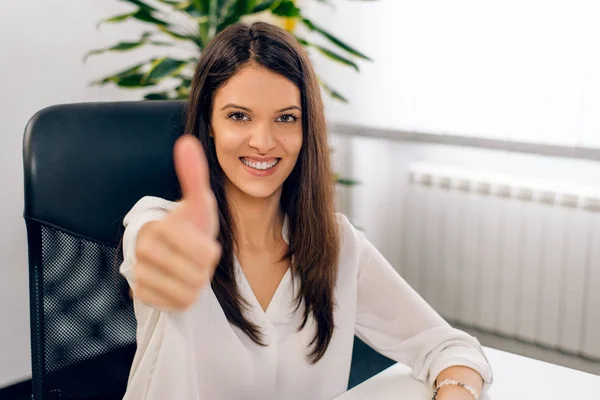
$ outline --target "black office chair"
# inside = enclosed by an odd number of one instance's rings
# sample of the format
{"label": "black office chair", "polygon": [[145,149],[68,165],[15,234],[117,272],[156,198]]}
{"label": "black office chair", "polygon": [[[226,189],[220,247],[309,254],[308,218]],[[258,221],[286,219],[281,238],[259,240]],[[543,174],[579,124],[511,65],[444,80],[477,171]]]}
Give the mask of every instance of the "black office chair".
{"label": "black office chair", "polygon": [[173,143],[183,131],[184,101],[167,102],[90,103],[53,106],[38,112],[27,125],[24,140],[25,217],[28,239],[30,287],[32,377],[33,399],[122,399],[135,348],[135,319],[126,281],[117,272],[123,257],[118,251],[122,230],[122,219],[137,200],[148,194],[175,200],[179,190],[172,159]]}
{"label": "black office chair", "polygon": [[[118,252],[122,229],[122,219],[134,204],[146,194],[174,200],[178,197],[179,188],[173,166],[172,151],[174,142],[182,134],[185,102],[178,101],[151,102],[91,103],[53,106],[38,112],[27,125],[24,140],[25,219],[27,227],[29,256],[32,370],[33,400],[96,400],[121,399],[125,391],[129,370],[135,350],[135,319],[127,284],[117,271],[123,256]],[[393,363],[357,340],[355,346],[349,386],[354,386]]]}

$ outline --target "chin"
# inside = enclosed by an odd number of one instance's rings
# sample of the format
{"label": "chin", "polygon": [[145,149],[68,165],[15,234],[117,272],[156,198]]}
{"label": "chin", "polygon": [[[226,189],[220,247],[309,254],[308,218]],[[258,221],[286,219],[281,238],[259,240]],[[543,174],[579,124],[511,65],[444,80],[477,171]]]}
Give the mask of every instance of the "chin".
{"label": "chin", "polygon": [[241,192],[250,197],[259,199],[271,197],[273,195],[282,187],[278,186],[269,185],[264,183],[250,184],[247,181],[245,184],[239,185],[235,185]]}

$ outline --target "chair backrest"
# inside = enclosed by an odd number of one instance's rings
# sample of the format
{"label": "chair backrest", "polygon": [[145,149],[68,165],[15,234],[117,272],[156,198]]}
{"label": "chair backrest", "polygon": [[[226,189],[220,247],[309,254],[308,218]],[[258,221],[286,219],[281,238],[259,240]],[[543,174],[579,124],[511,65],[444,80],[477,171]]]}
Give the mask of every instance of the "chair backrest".
{"label": "chair backrest", "polygon": [[37,113],[27,124],[23,144],[25,201],[24,216],[27,228],[29,261],[31,330],[32,380],[33,399],[119,399],[123,396],[135,347],[135,320],[126,282],[117,272],[122,258],[119,249],[123,218],[136,201],[147,194],[174,200],[179,195],[179,188],[174,170],[172,152],[174,142],[183,132],[185,101],[150,102],[89,103],[52,106]]}

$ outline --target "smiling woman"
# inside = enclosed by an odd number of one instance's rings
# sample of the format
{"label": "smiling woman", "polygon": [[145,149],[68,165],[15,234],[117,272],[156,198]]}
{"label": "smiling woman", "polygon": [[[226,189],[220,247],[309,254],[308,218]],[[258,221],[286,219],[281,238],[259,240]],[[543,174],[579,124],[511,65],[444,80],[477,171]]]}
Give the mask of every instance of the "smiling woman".
{"label": "smiling woman", "polygon": [[[122,273],[133,289],[138,341],[125,399],[333,399],[347,389],[355,335],[388,358],[411,365],[415,377],[431,386],[439,379],[439,399],[470,399],[466,386],[480,392],[484,382],[491,383],[491,371],[477,339],[451,327],[403,280],[360,231],[356,230],[343,215],[335,213],[327,131],[318,83],[307,56],[293,36],[264,22],[251,25],[234,25],[221,32],[204,51],[194,76],[187,111],[186,134],[175,144],[175,166],[183,195],[178,203],[148,196],[140,200],[125,218]],[[450,387],[449,381],[461,381],[465,386]]]}

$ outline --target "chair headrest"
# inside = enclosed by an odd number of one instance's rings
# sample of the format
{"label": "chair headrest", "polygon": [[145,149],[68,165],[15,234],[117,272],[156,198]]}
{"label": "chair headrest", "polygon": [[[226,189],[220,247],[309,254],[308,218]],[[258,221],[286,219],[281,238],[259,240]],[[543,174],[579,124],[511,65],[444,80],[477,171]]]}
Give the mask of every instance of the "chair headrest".
{"label": "chair headrest", "polygon": [[122,230],[122,218],[142,196],[151,195],[174,200],[179,196],[179,188],[174,169],[172,151],[174,143],[184,130],[185,101],[141,101],[136,102],[86,103],[51,106],[40,111],[33,116],[26,127],[23,146],[25,204],[24,215],[26,219],[33,219],[90,240],[113,246],[118,244]]}

